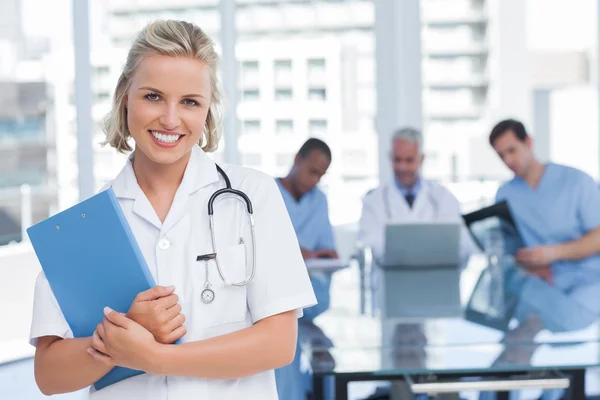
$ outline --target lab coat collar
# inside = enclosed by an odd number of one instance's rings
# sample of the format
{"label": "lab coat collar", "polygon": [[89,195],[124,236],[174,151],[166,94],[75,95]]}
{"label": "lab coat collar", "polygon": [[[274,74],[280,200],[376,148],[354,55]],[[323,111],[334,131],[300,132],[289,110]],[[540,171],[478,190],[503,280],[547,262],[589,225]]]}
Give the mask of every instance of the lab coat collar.
{"label": "lab coat collar", "polygon": [[[181,184],[179,190],[183,191],[187,194],[191,194],[204,187],[218,181],[219,177],[215,164],[210,158],[198,145],[192,149],[192,153]],[[133,151],[129,156],[126,164],[111,184],[116,196],[120,198],[135,200],[139,195],[141,191],[134,173],[132,164],[134,153]]]}
{"label": "lab coat collar", "polygon": [[219,177],[215,164],[204,152],[200,147],[196,146],[193,149],[181,183],[177,191],[171,207],[164,224],[161,223],[152,206],[137,183],[132,163],[134,152],[130,155],[126,164],[120,173],[111,184],[116,196],[122,199],[126,199],[135,200],[132,211],[159,229],[167,230],[174,226],[181,218],[185,213],[189,196],[198,190],[213,183],[218,181]]}
{"label": "lab coat collar", "polygon": [[397,218],[406,218],[406,216],[415,215],[420,215],[426,206],[431,195],[430,190],[430,182],[420,177],[419,180],[419,190],[417,194],[412,208],[409,207],[404,195],[399,187],[395,178],[388,184],[383,195],[388,197],[384,200],[386,209],[385,211],[388,218],[396,219]]}
{"label": "lab coat collar", "polygon": [[219,175],[217,171],[215,162],[198,146],[196,146],[192,149],[192,153],[181,184],[180,189],[187,194],[190,195],[199,190],[219,180]]}
{"label": "lab coat collar", "polygon": [[209,185],[218,181],[219,177],[215,164],[205,152],[198,146],[194,146],[182,181],[175,195],[172,205],[161,229],[164,234],[174,227],[188,211],[188,205],[192,194],[201,189]]}
{"label": "lab coat collar", "polygon": [[403,196],[405,196],[410,193],[411,193],[416,196],[418,196],[418,194],[422,186],[422,180],[420,176],[421,175],[419,175],[413,187],[409,188],[401,183],[397,178],[394,178],[394,182],[399,191],[401,192]]}

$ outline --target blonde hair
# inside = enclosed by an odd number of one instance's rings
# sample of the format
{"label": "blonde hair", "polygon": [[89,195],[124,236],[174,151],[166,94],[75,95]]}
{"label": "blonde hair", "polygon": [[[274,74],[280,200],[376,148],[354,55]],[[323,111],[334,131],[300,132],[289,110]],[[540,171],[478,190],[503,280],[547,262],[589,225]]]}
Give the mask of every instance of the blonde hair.
{"label": "blonde hair", "polygon": [[198,144],[204,151],[209,152],[216,150],[220,137],[222,116],[221,93],[218,83],[216,71],[219,59],[214,47],[213,41],[196,25],[182,21],[167,20],[152,22],[139,32],[128,54],[127,60],[115,90],[112,109],[105,119],[104,126],[106,140],[103,144],[109,144],[122,153],[133,150],[127,141],[131,136],[127,123],[127,111],[125,103],[125,99],[133,77],[138,67],[145,57],[156,55],[193,58],[203,62],[209,67],[212,93],[212,98],[202,137]]}

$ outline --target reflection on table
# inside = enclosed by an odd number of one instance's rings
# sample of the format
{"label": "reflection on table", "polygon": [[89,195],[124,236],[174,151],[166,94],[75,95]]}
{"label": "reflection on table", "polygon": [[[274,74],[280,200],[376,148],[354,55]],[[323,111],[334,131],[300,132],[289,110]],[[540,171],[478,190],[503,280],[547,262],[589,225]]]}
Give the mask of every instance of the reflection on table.
{"label": "reflection on table", "polygon": [[[522,270],[508,257],[503,259],[501,276],[497,278],[486,268],[485,257],[475,257],[461,275],[461,297],[463,301],[463,316],[451,318],[385,318],[375,315],[323,315],[329,322],[321,327],[315,325],[302,328],[311,332],[303,346],[315,374],[334,375],[365,373],[378,377],[389,375],[400,377],[407,374],[474,373],[478,371],[496,372],[511,371],[581,370],[600,365],[600,326],[596,315],[586,307],[540,278],[529,275]],[[497,290],[502,290],[502,310],[493,304]],[[429,295],[425,289],[422,296]]]}

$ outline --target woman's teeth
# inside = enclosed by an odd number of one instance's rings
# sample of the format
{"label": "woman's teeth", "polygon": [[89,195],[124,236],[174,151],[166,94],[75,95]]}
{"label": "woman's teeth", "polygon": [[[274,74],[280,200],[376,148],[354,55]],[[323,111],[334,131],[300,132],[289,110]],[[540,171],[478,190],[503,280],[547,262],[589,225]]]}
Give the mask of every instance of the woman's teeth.
{"label": "woman's teeth", "polygon": [[163,143],[173,143],[177,141],[181,136],[182,135],[170,135],[159,133],[154,131],[150,131],[153,136],[159,141]]}

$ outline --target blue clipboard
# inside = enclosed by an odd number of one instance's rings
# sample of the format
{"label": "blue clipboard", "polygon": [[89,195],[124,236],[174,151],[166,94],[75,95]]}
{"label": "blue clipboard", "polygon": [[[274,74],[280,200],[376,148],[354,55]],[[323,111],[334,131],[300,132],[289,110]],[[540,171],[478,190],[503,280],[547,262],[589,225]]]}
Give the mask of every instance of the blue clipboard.
{"label": "blue clipboard", "polygon": [[[33,247],[52,290],[75,338],[92,336],[96,327],[104,318],[103,310],[106,305],[119,312],[126,313],[138,293],[150,289],[156,285],[112,188],[110,188],[27,229]],[[95,383],[94,387],[98,390],[127,378],[142,374],[144,372],[121,367],[116,367]]]}

